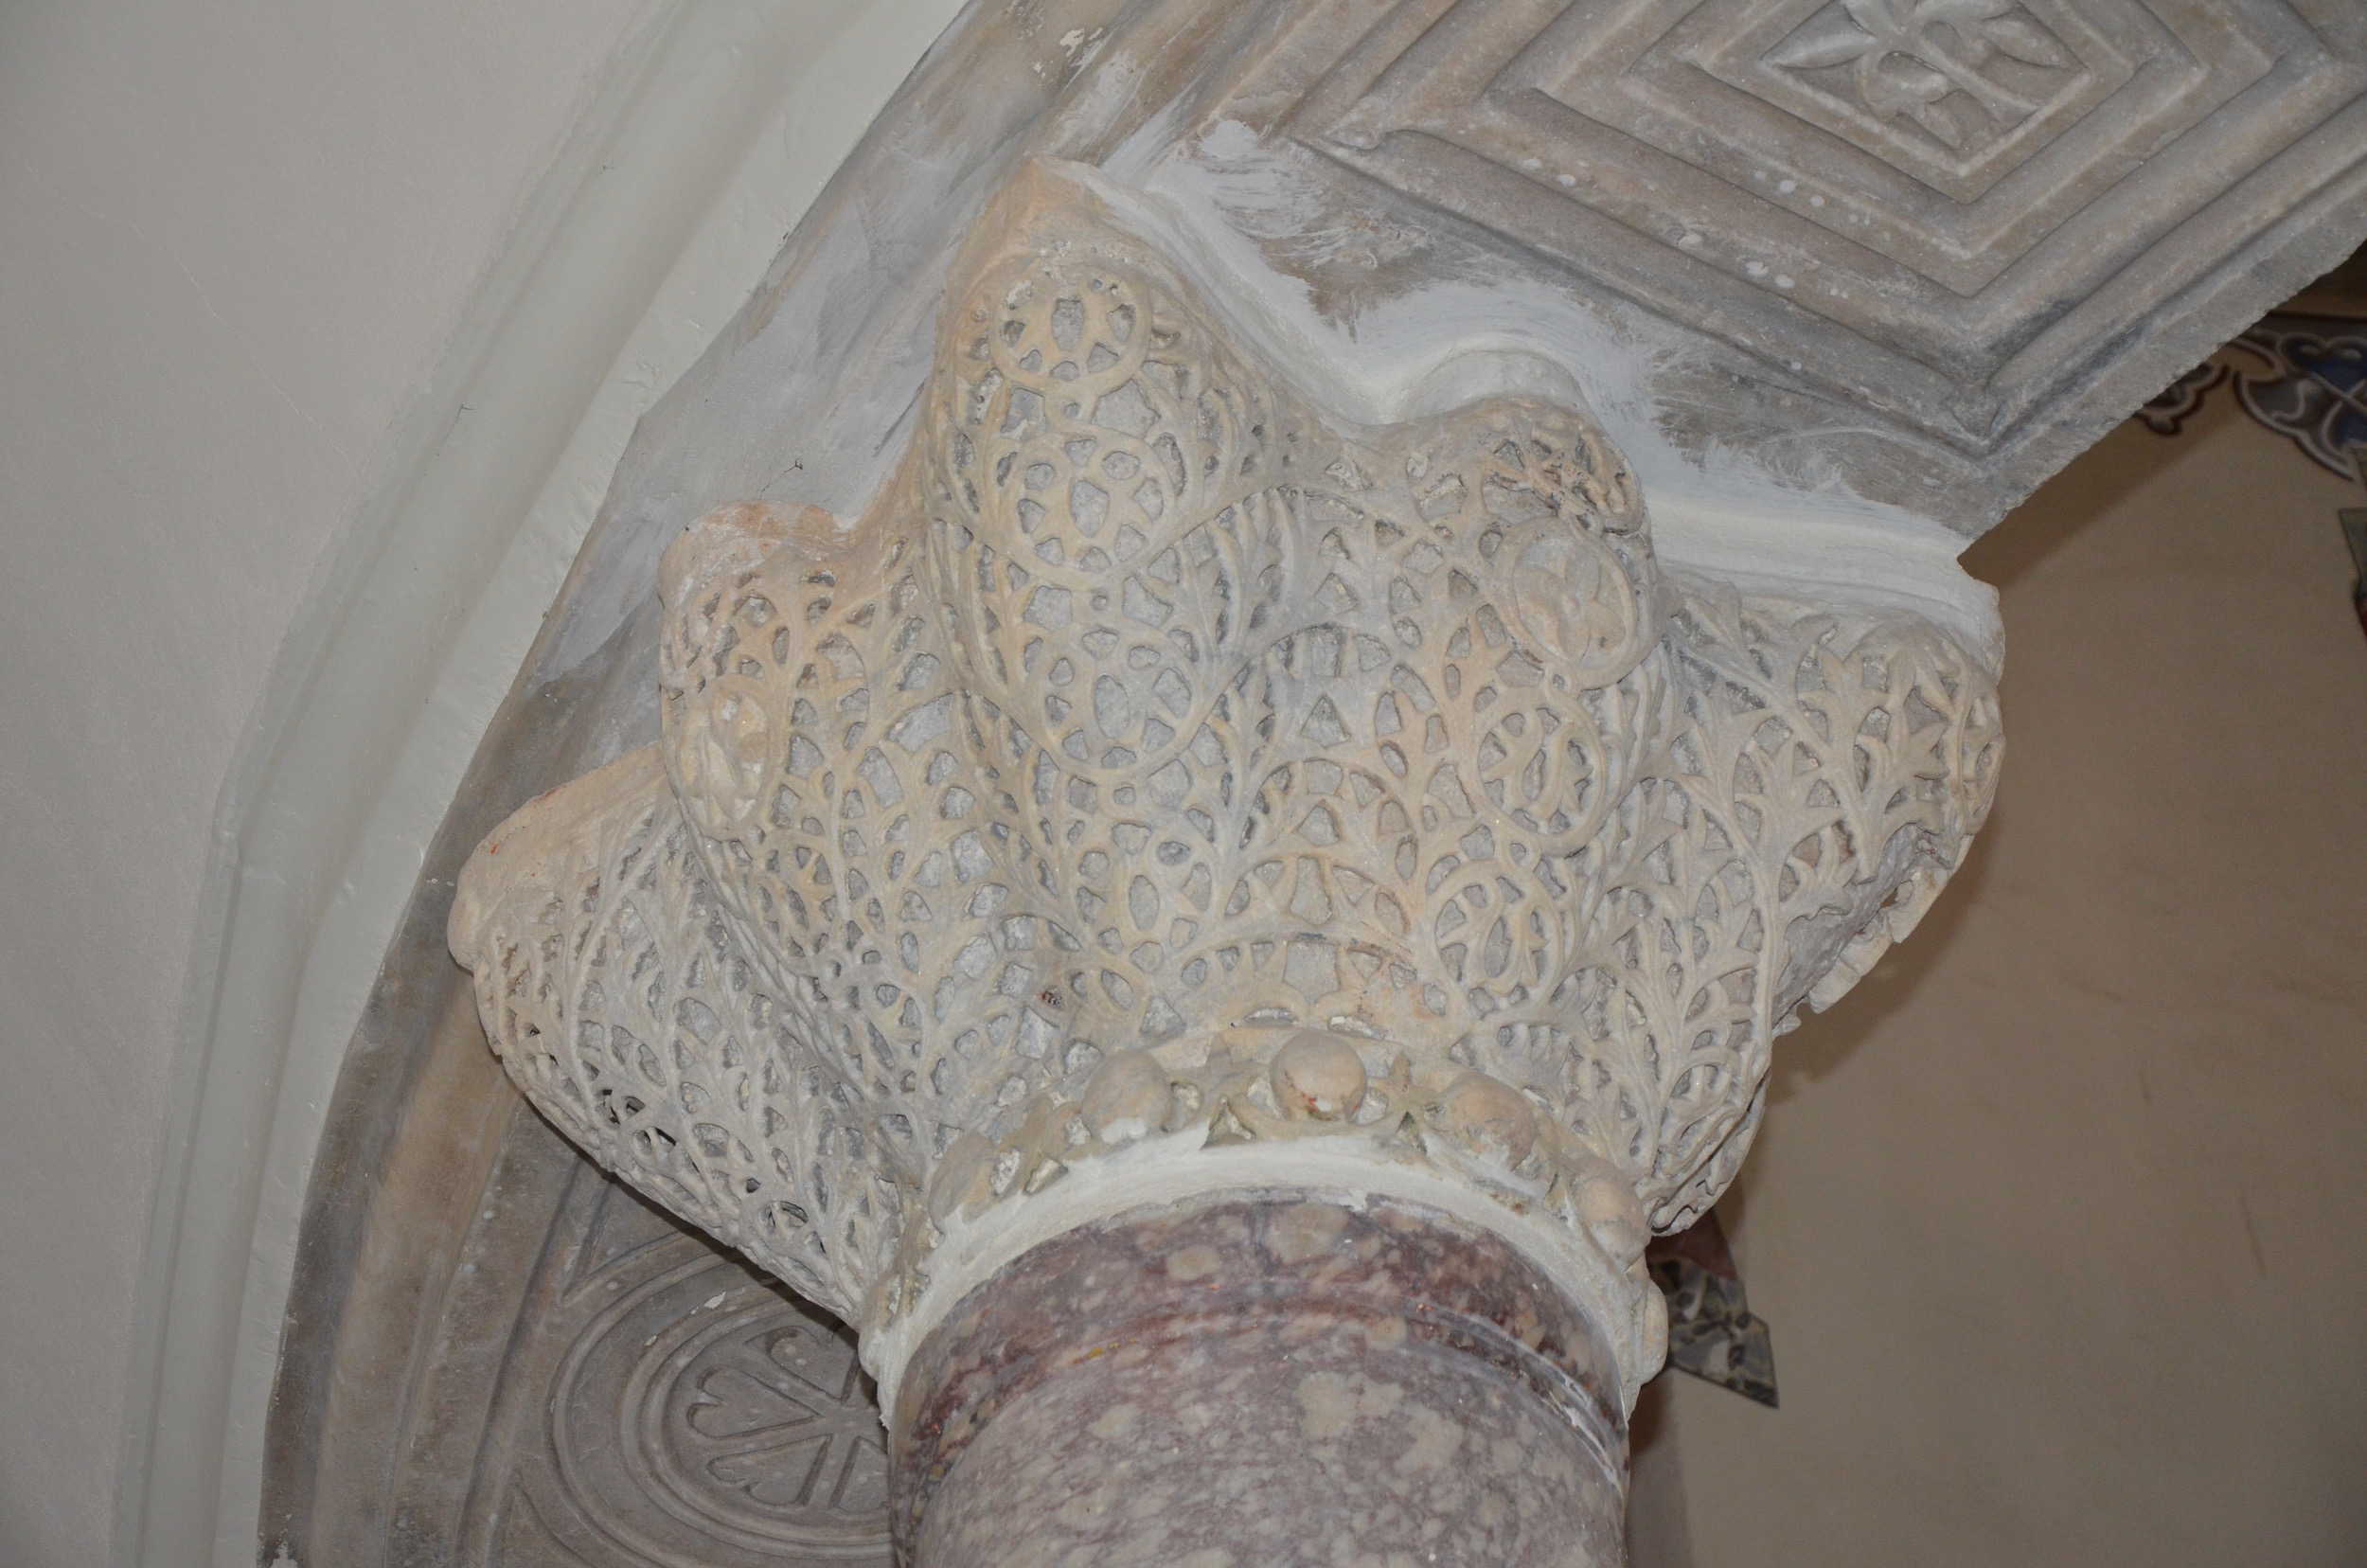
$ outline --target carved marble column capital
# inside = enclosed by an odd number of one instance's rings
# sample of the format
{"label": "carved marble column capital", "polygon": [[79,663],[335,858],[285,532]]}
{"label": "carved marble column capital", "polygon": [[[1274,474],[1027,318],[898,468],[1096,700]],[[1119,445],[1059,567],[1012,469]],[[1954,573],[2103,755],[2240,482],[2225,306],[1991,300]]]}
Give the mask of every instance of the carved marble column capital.
{"label": "carved marble column capital", "polygon": [[1984,817],[2001,757],[1993,667],[1903,597],[1717,578],[1655,559],[1646,494],[1583,409],[1536,395],[1490,394],[1382,428],[1333,413],[1312,365],[1261,343],[1074,177],[1037,164],[989,210],[948,287],[934,370],[900,472],[860,518],[734,506],[698,521],[664,560],[663,741],[526,805],[469,863],[450,924],[496,1051],[536,1105],[603,1165],[855,1324],[886,1382],[959,1294],[1033,1244],[1133,1205],[1261,1185],[1382,1194],[1440,1208],[1500,1234],[1601,1317],[1628,1399],[1662,1358],[1660,1304],[1640,1261],[1648,1233],[1686,1223],[1730,1181],[1760,1118],[1771,1045],[1803,1005],[1826,1006],[1929,906]]}

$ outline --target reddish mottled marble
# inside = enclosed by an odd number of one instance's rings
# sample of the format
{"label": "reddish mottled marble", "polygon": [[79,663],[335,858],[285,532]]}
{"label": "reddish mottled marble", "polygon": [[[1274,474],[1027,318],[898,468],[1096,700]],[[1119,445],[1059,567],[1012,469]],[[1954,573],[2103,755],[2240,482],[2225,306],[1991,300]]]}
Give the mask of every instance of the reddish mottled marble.
{"label": "reddish mottled marble", "polygon": [[894,1423],[895,1511],[900,1559],[917,1568],[1593,1568],[1620,1563],[1627,1437],[1604,1338],[1537,1269],[1493,1235],[1420,1204],[1338,1193],[1257,1190],[1143,1210],[1075,1230],[1028,1253],[965,1298],[924,1342],[907,1371]]}

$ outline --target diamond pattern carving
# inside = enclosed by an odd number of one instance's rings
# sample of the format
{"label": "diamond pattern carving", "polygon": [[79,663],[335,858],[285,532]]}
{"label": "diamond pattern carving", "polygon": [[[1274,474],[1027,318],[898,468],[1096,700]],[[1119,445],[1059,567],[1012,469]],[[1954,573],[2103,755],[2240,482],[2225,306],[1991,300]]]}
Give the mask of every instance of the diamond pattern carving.
{"label": "diamond pattern carving", "polygon": [[2358,165],[2367,143],[2367,63],[2273,0],[1613,0],[1564,8],[1504,0],[1465,0],[1400,9],[1353,38],[1291,117],[1307,144],[1402,192],[1472,218],[1674,319],[1705,329],[1897,423],[1974,453],[1995,446],[2077,356],[2219,263],[2263,216],[2281,215]]}

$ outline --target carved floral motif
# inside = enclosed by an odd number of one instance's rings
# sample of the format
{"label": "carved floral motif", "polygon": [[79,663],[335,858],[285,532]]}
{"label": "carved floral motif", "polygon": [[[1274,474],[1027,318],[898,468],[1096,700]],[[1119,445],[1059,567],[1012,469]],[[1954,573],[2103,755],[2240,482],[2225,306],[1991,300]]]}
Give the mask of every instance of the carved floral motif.
{"label": "carved floral motif", "polygon": [[1173,1150],[1314,1136],[1445,1174],[1516,1209],[1557,1218],[1654,1301],[1640,1264],[1646,1224],[1680,1224],[1729,1181],[1756,1122],[1770,1043],[1804,1001],[1824,1006],[1922,912],[1983,816],[1999,752],[1991,672],[1923,620],[1749,597],[1658,565],[1634,479],[1579,412],[1511,397],[1379,430],[1332,420],[1239,342],[1163,260],[1041,174],[988,219],[952,298],[919,435],[902,475],[861,523],[730,508],[693,527],[665,562],[664,741],[525,808],[471,862],[452,921],[496,1049],[536,1102],[605,1165],[839,1312],[876,1327],[912,1299],[944,1228],[1044,1189],[1082,1161],[1153,1137]]}
{"label": "carved floral motif", "polygon": [[[507,1566],[521,1560],[701,1568],[799,1568],[824,1562],[886,1563],[887,1462],[879,1416],[849,1335],[812,1308],[680,1235],[663,1234],[592,1274],[564,1304],[545,1308],[527,1332],[545,1343],[503,1375],[525,1379],[513,1396],[539,1397],[543,1416],[520,1449],[506,1449],[491,1468],[533,1498],[476,1505],[511,1516],[531,1512],[560,1541],[537,1550],[518,1541],[482,1559]],[[531,1381],[532,1366],[546,1367],[547,1387]]]}
{"label": "carved floral motif", "polygon": [[1767,62],[1846,97],[1882,121],[1907,118],[1949,150],[1962,151],[1994,141],[2034,117],[2078,74],[2078,61],[2058,38],[2014,0],[1834,0],[1768,54]]}

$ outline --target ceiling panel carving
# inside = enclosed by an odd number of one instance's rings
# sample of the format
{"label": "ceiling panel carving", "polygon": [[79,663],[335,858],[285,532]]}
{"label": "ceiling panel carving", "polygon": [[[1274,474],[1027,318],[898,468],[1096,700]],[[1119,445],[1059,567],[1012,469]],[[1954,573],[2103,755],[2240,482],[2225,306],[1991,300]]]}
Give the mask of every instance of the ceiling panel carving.
{"label": "ceiling panel carving", "polygon": [[2115,339],[2221,268],[2269,223],[2358,180],[2367,147],[2367,66],[2358,49],[2278,0],[1429,0],[1383,9],[1342,5],[1299,30],[1299,45],[1321,60],[1286,121],[1303,144],[1401,194],[1458,214],[1648,309],[1970,456],[2009,445],[2053,390],[2118,350]]}

